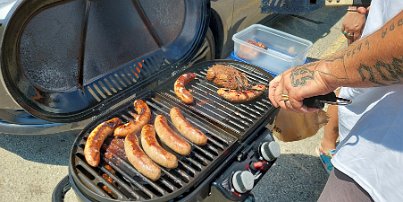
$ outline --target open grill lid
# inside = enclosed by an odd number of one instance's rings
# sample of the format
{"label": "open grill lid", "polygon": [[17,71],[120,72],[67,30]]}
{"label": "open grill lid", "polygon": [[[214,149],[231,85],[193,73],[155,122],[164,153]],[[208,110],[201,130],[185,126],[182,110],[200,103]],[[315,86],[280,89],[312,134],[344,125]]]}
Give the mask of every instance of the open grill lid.
{"label": "open grill lid", "polygon": [[46,120],[57,122],[70,122],[82,120],[98,113],[102,107],[112,105],[115,101],[132,94],[144,88],[150,78],[154,78],[162,71],[167,68],[174,70],[176,66],[183,65],[194,55],[202,43],[208,26],[210,6],[209,0],[118,0],[28,0],[24,1],[20,0],[6,18],[2,35],[0,29],[1,57],[1,78],[13,99],[27,111],[33,115]]}

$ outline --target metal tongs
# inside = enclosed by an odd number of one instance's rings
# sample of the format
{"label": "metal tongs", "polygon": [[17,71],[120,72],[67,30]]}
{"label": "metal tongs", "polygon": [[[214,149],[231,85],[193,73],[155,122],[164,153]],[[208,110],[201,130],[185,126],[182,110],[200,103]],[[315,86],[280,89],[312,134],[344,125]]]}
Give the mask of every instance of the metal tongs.
{"label": "metal tongs", "polygon": [[323,108],[325,104],[338,105],[347,105],[352,103],[352,101],[347,99],[337,97],[335,93],[333,92],[323,95],[320,95],[309,98],[304,99],[303,104],[308,107],[313,108]]}

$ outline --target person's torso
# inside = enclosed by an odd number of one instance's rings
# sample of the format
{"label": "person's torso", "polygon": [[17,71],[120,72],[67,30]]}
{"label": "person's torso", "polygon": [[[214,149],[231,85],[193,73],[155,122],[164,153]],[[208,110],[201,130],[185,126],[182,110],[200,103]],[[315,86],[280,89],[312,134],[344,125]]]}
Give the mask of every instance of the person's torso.
{"label": "person's torso", "polygon": [[[334,165],[340,170],[351,177],[367,191],[375,201],[403,201],[403,85],[395,85],[391,86],[370,88],[342,88],[339,97],[350,99],[354,102],[347,106],[339,107],[339,130],[341,140],[336,155],[333,160]],[[364,37],[374,32],[380,28],[389,20],[403,10],[403,0],[373,0],[363,33]],[[402,70],[403,60],[401,56],[395,64]],[[395,26],[398,26],[399,20],[397,20]]]}

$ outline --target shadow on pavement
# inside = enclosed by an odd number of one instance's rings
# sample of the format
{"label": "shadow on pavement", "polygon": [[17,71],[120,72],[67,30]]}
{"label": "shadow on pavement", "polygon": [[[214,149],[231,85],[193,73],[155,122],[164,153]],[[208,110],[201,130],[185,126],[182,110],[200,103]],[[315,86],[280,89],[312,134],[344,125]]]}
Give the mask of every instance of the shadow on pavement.
{"label": "shadow on pavement", "polygon": [[253,190],[254,195],[257,202],[270,201],[317,201],[327,180],[328,175],[322,167],[319,158],[315,156],[300,154],[284,154],[279,157],[274,166],[268,171],[264,177]]}
{"label": "shadow on pavement", "polygon": [[322,8],[305,14],[291,15],[287,15],[283,16],[280,20],[273,23],[267,24],[267,26],[274,28],[311,41],[314,44],[318,39],[323,38],[329,34],[331,30],[330,29],[346,14],[346,9],[340,8]]}
{"label": "shadow on pavement", "polygon": [[0,134],[0,147],[4,149],[17,155],[26,160],[42,163],[54,165],[68,165],[69,158],[69,154],[77,133],[70,132],[68,133],[64,133],[49,135],[30,135],[22,136],[12,135]]}

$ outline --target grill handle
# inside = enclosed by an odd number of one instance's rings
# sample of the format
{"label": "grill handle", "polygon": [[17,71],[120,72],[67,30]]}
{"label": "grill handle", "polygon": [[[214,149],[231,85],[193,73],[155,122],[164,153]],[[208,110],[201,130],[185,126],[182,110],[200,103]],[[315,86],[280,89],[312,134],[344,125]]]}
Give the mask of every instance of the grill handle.
{"label": "grill handle", "polygon": [[63,202],[66,194],[71,188],[71,185],[69,181],[69,176],[65,176],[57,185],[54,190],[52,194],[52,202]]}

